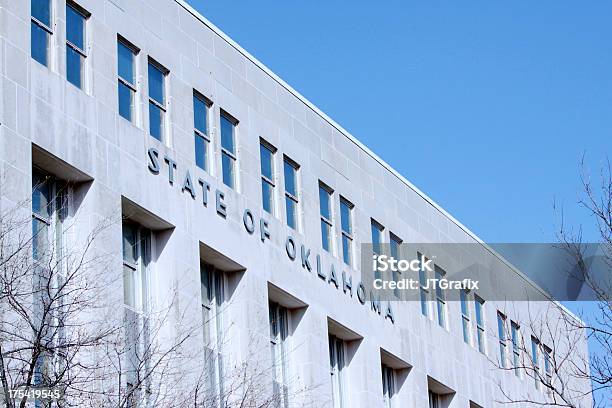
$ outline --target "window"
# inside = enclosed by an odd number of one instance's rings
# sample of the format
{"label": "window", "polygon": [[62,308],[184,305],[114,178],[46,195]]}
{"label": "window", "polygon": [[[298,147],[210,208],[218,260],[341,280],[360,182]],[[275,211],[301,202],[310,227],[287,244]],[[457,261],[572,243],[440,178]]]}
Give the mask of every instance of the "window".
{"label": "window", "polygon": [[285,195],[285,199],[287,223],[288,226],[296,230],[298,229],[298,204],[299,202],[297,184],[297,173],[299,166],[285,155],[284,160],[284,173]]}
{"label": "window", "polygon": [[45,66],[49,66],[49,60],[50,38],[53,33],[51,21],[51,0],[31,0],[31,55],[34,60]]}
{"label": "window", "polygon": [[440,286],[439,282],[445,277],[445,271],[435,265],[435,276],[438,283],[435,291],[436,297],[437,313],[439,327],[440,326],[444,328],[446,327],[446,304],[444,292]]}
{"label": "window", "polygon": [[127,307],[136,312],[148,312],[150,309],[150,281],[151,247],[151,231],[142,227],[138,224],[125,221],[122,226],[123,234],[123,277],[124,303]]}
{"label": "window", "polygon": [[[380,255],[383,253],[382,248],[382,235],[384,230],[383,226],[373,219],[371,219],[371,228],[372,246],[372,250],[374,255]],[[374,279],[382,279],[381,271],[377,267],[374,271]]]}
{"label": "window", "polygon": [[342,249],[343,261],[348,265],[352,265],[353,252],[353,238],[352,215],[353,204],[341,196],[340,203],[341,229],[342,231]]}
{"label": "window", "polygon": [[147,316],[152,310],[151,284],[152,264],[152,231],[138,224],[125,219],[122,226],[123,266],[123,279],[124,311],[126,335],[126,344],[128,348],[127,362],[129,367],[125,380],[135,401],[142,397],[147,398],[150,381],[145,380],[144,384],[137,379],[143,363],[148,364],[148,357],[144,356],[146,351],[150,346],[150,329]]}
{"label": "window", "polygon": [[261,175],[262,197],[262,202],[264,210],[270,214],[274,214],[275,200],[274,193],[275,189],[274,174],[274,157],[276,149],[265,141],[261,140],[260,143],[260,161]]}
{"label": "window", "polygon": [[288,381],[287,352],[288,322],[288,311],[285,307],[273,302],[269,302],[270,337],[272,357],[273,385],[273,390],[276,402],[276,407],[286,408],[289,407]]}
{"label": "window", "polygon": [[551,358],[552,350],[547,346],[543,344],[544,365],[545,385],[548,395],[552,392],[550,387],[552,383],[552,362]]}
{"label": "window", "polygon": [[470,344],[470,314],[468,298],[470,293],[464,289],[460,289],[460,302],[461,306],[462,322],[463,338],[465,343]]}
{"label": "window", "polygon": [[323,249],[331,253],[332,253],[332,224],[331,199],[333,192],[329,187],[320,182],[319,183],[320,218],[322,243]]}
{"label": "window", "polygon": [[208,134],[208,112],[210,104],[208,100],[196,92],[194,91],[193,99],[194,119],[194,130],[195,162],[198,167],[206,171],[208,168],[208,148],[210,141]]}
{"label": "window", "polygon": [[391,368],[384,364],[382,366],[382,372],[383,394],[383,406],[386,408],[391,408],[392,406],[393,398],[395,394],[395,371]]}
{"label": "window", "polygon": [[[401,260],[401,246],[403,241],[393,233],[390,233],[390,256],[397,260]],[[400,278],[400,270],[396,270],[392,272],[392,281],[398,282]],[[400,290],[396,287],[394,290],[394,295],[398,300],[400,297]]]}
{"label": "window", "polygon": [[223,333],[224,279],[223,272],[206,263],[201,263],[200,268],[201,297],[204,347],[204,356],[206,367],[206,384],[209,397],[212,401],[212,405],[215,406],[215,401],[221,398],[224,389],[223,378],[223,366],[224,362],[222,353]]}
{"label": "window", "polygon": [[420,295],[421,311],[423,316],[429,316],[428,298],[429,296],[427,272],[423,265],[427,258],[423,257],[423,255],[417,252],[417,257],[422,261],[420,265],[419,274],[420,291]]}
{"label": "window", "polygon": [[520,364],[520,328],[518,324],[512,321],[511,322],[511,337],[513,352],[513,368],[514,366],[516,376],[520,377],[520,370],[519,372]]}
{"label": "window", "polygon": [[373,219],[371,219],[371,227],[372,245],[372,249],[375,254],[382,254],[382,236],[384,229],[382,225]]}
{"label": "window", "polygon": [[329,342],[330,366],[330,372],[332,387],[332,392],[333,408],[344,408],[345,406],[344,396],[345,388],[344,380],[345,360],[345,342],[341,339],[333,335],[329,335]]}
{"label": "window", "polygon": [[225,185],[233,189],[235,188],[235,165],[237,154],[236,155],[235,134],[235,128],[238,122],[222,111],[221,116],[221,142],[222,164],[222,178]]}
{"label": "window", "polygon": [[474,296],[475,304],[475,308],[476,330],[476,337],[477,341],[478,349],[481,353],[485,353],[485,333],[484,310],[483,311],[484,304],[484,300],[476,295]]}
{"label": "window", "polygon": [[137,90],[136,86],[135,71],[135,58],[139,51],[125,40],[119,38],[117,43],[118,63],[118,107],[120,116],[131,122],[134,122],[135,110],[135,95]]}
{"label": "window", "polygon": [[507,355],[506,332],[506,316],[498,311],[497,316],[498,333],[499,343],[499,349],[500,367],[505,368],[507,367]]}
{"label": "window", "polygon": [[86,39],[86,21],[89,16],[85,11],[71,2],[66,2],[66,68],[67,80],[78,88],[83,89],[84,63],[87,56],[85,49]]}
{"label": "window", "polygon": [[532,336],[531,339],[531,354],[533,374],[536,389],[540,389],[539,366],[539,344],[540,344],[538,339]]}
{"label": "window", "polygon": [[151,59],[149,59],[148,66],[148,78],[149,100],[149,134],[162,142],[164,133],[166,109],[165,82],[168,71]]}
{"label": "window", "polygon": [[430,390],[428,393],[429,404],[429,408],[441,408],[441,404],[440,403],[441,399],[440,395]]}
{"label": "window", "polygon": [[[50,328],[44,336],[43,343],[53,345],[58,336],[63,336],[63,331],[60,327],[53,329],[53,312],[56,308],[44,307],[50,304],[48,288],[60,285],[63,273],[57,262],[62,262],[64,243],[63,226],[68,207],[68,188],[66,184],[36,169],[33,169],[32,184],[32,252],[34,267],[32,294],[34,298],[32,314],[37,326],[45,324]],[[34,385],[50,384],[54,379],[52,378],[54,370],[53,363],[56,359],[56,355],[52,346],[45,347],[35,365],[34,376]],[[60,350],[59,357],[65,357]]]}

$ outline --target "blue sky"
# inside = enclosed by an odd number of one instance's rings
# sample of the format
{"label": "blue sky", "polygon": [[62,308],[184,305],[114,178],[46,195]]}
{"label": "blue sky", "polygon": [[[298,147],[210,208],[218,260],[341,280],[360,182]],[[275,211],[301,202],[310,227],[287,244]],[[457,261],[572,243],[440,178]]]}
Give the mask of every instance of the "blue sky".
{"label": "blue sky", "polygon": [[409,2],[393,0],[377,2],[304,1],[300,2],[191,0],[193,6],[440,204],[484,240],[491,242],[547,242],[554,236],[556,218],[552,199],[564,205],[567,221],[592,225],[575,203],[579,188],[578,163],[584,151],[595,174],[612,147],[612,36],[612,3],[555,1],[523,2]]}
{"label": "blue sky", "polygon": [[[242,46],[349,131],[483,239],[489,242],[548,242],[554,239],[559,218],[553,209],[553,200],[563,206],[567,223],[585,226],[585,239],[596,239],[593,221],[576,203],[579,191],[579,162],[583,152],[594,177],[612,148],[612,2],[528,1],[505,2],[475,1],[470,2],[442,1],[412,2],[389,0],[384,2],[360,1],[244,1],[190,0],[191,4]],[[568,305],[575,310],[594,311],[592,305]]]}

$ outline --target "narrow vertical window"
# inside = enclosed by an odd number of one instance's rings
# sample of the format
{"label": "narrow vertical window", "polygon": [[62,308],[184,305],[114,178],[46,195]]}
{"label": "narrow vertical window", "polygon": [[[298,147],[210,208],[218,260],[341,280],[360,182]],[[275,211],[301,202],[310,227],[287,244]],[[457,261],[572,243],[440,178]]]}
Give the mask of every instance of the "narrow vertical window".
{"label": "narrow vertical window", "polygon": [[235,129],[238,122],[222,111],[220,120],[221,122],[221,142],[222,164],[222,175],[223,183],[230,188],[235,189],[236,169],[235,170],[237,156],[235,138]]}
{"label": "narrow vertical window", "polygon": [[552,380],[552,358],[551,360],[552,349],[545,345],[543,345],[544,368],[545,382],[544,384],[548,394],[552,393],[551,392]]}
{"label": "narrow vertical window", "polygon": [[379,223],[373,219],[371,219],[371,227],[372,247],[373,253],[378,255],[382,253],[382,238],[384,227]]}
{"label": "narrow vertical window", "polygon": [[[403,241],[397,236],[390,232],[390,256],[395,259],[399,261],[401,258],[401,246]],[[392,280],[396,282],[400,281],[400,271],[396,268],[397,269],[392,271]],[[396,288],[394,290],[394,296],[398,299],[400,299],[400,289]]]}
{"label": "narrow vertical window", "polygon": [[463,339],[466,344],[471,344],[470,337],[470,314],[468,298],[469,294],[467,290],[463,289],[460,289],[460,301],[461,307],[462,323]]}
{"label": "narrow vertical window", "polygon": [[538,339],[532,336],[531,339],[531,356],[532,362],[533,376],[535,384],[536,389],[540,389],[540,382],[539,359],[539,351],[540,343]]}
{"label": "narrow vertical window", "polygon": [[273,391],[276,404],[274,406],[281,408],[289,408],[288,378],[287,355],[288,321],[288,312],[286,308],[274,302],[269,302],[270,339],[272,356]]}
{"label": "narrow vertical window", "polygon": [[51,0],[31,0],[31,55],[34,60],[45,66],[49,66],[49,58],[50,40],[53,33],[51,21]]}
{"label": "narrow vertical window", "polygon": [[[63,331],[60,327],[53,329],[52,319],[57,316],[53,316],[56,311],[50,308],[49,288],[60,284],[62,273],[53,264],[62,262],[64,244],[63,239],[63,224],[66,214],[68,197],[66,184],[58,180],[33,168],[32,186],[32,255],[34,263],[33,284],[31,289],[33,298],[32,311],[33,323],[38,327],[45,325],[49,328],[41,340],[43,344],[54,345],[54,336],[63,336]],[[35,365],[33,383],[38,386],[51,383],[54,379],[54,372],[53,363],[56,357],[53,347],[44,347]],[[58,352],[57,357],[62,358],[62,352]]]}
{"label": "narrow vertical window", "polygon": [[322,245],[323,249],[332,254],[332,228],[333,224],[331,206],[331,199],[333,192],[329,187],[320,182],[319,185],[320,218]]}
{"label": "narrow vertical window", "polygon": [[499,349],[500,367],[505,368],[507,367],[507,354],[506,331],[506,316],[498,311],[497,316],[498,331],[499,345]]}
{"label": "narrow vertical window", "polygon": [[341,229],[342,231],[342,249],[343,261],[348,265],[352,265],[353,251],[353,237],[352,214],[353,204],[341,197],[340,202]]}
{"label": "narrow vertical window", "polygon": [[421,311],[423,316],[428,316],[429,314],[428,300],[429,296],[428,281],[427,272],[424,265],[427,260],[421,253],[417,253],[417,258],[420,259],[419,279],[420,287],[420,297]]}
{"label": "narrow vertical window", "polygon": [[485,353],[485,333],[484,310],[483,311],[484,304],[484,300],[476,295],[474,297],[475,308],[476,330],[476,337],[477,341],[478,349],[481,353]]}
{"label": "narrow vertical window", "polygon": [[208,147],[210,143],[208,128],[208,112],[210,104],[206,98],[194,91],[193,99],[194,119],[194,135],[195,157],[196,166],[206,171],[208,170]]}
{"label": "narrow vertical window", "polygon": [[382,366],[382,372],[383,394],[383,406],[386,408],[392,408],[393,398],[395,394],[395,374],[394,369],[384,364]]}
{"label": "narrow vertical window", "polygon": [[516,376],[519,377],[520,375],[520,346],[521,348],[520,341],[520,328],[518,324],[512,321],[511,322],[511,337],[513,352],[513,368],[514,366]]}
{"label": "narrow vertical window", "polygon": [[85,60],[87,58],[86,49],[86,21],[89,16],[88,13],[73,3],[67,1],[66,6],[66,70],[67,80],[78,88],[83,89],[83,85]]}
{"label": "narrow vertical window", "polygon": [[446,328],[446,304],[445,295],[443,289],[441,288],[440,281],[445,278],[445,271],[435,265],[435,276],[437,280],[436,289],[435,288],[437,310],[438,324],[442,327]]}
{"label": "narrow vertical window", "polygon": [[297,185],[297,173],[299,166],[285,155],[284,160],[284,173],[285,195],[285,199],[287,223],[288,226],[296,230],[298,229],[298,205],[299,201]]}
{"label": "narrow vertical window", "polygon": [[218,405],[222,398],[224,386],[223,379],[223,353],[222,355],[223,333],[224,277],[223,272],[208,264],[202,263],[200,267],[201,298],[202,310],[202,320],[204,347],[204,358],[206,369],[205,378],[206,388],[205,392],[208,394],[208,398],[213,406]]}
{"label": "narrow vertical window", "polygon": [[118,108],[120,116],[131,122],[134,122],[135,110],[135,95],[137,90],[136,86],[135,69],[135,58],[138,53],[137,49],[122,39],[118,39],[117,45],[118,63]]}
{"label": "narrow vertical window", "polygon": [[165,118],[167,109],[166,107],[165,82],[168,71],[151,59],[149,59],[148,66],[148,78],[149,100],[149,134],[162,142],[164,136]]}
{"label": "narrow vertical window", "polygon": [[344,380],[345,360],[345,342],[341,339],[333,335],[329,335],[330,372],[332,387],[332,404],[333,408],[344,408],[345,406],[344,396],[345,388]]}
{"label": "narrow vertical window", "polygon": [[123,274],[124,302],[127,307],[134,311],[139,313],[148,312],[150,308],[150,290],[149,286],[150,278],[151,246],[151,231],[137,224],[126,221],[122,225],[123,239]]}
{"label": "narrow vertical window", "polygon": [[274,170],[274,157],[276,149],[265,141],[261,140],[260,143],[260,158],[261,180],[262,202],[264,210],[270,214],[275,214],[275,193]]}

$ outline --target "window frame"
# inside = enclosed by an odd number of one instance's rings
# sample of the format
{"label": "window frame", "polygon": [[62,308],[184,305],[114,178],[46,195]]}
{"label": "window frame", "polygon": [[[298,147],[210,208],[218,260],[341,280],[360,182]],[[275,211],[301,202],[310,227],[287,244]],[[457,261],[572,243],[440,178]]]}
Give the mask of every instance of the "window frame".
{"label": "window frame", "polygon": [[541,345],[540,340],[536,337],[532,335],[531,338],[531,363],[532,365],[535,388],[539,390],[540,388],[540,362],[539,364],[540,356],[539,349]]}
{"label": "window frame", "polygon": [[[438,284],[434,292],[436,299],[436,307],[437,321],[439,326],[446,329],[447,319],[447,310],[446,297],[444,291],[440,286],[438,280]],[[444,279],[446,275],[446,271],[437,265],[434,265],[434,273],[436,279]]]}
{"label": "window frame", "polygon": [[332,334],[328,334],[328,338],[330,365],[330,374],[332,386],[332,400],[334,408],[345,408],[346,396],[345,371],[347,367],[346,362],[346,341]]}
{"label": "window frame", "polygon": [[[212,173],[211,169],[210,152],[211,137],[209,136],[210,120],[209,118],[211,109],[213,102],[201,93],[194,89],[192,101],[193,101],[194,133],[194,152],[196,167],[197,167],[209,173]],[[205,123],[206,128],[204,132],[196,126],[196,100],[204,105]],[[203,167],[198,165],[198,152],[196,148],[197,145],[195,141],[198,137],[204,140],[204,148]]]}
{"label": "window frame", "polygon": [[[239,121],[229,114],[225,110],[221,109],[220,116],[220,121],[226,120],[232,125],[232,143],[234,151],[232,152],[223,145],[223,126],[220,127],[221,170],[221,176],[223,184],[232,189],[237,191],[237,162],[238,150],[236,134]],[[231,185],[227,184],[225,178],[224,174],[223,157],[225,156],[229,158],[231,165]]]}
{"label": "window frame", "polygon": [[[261,137],[260,139],[260,168],[262,196],[262,206],[265,211],[274,216],[277,212],[276,207],[276,184],[275,180],[276,176],[276,170],[275,161],[277,150],[274,146]],[[263,165],[262,148],[269,152],[270,167],[271,177],[265,176],[263,169]],[[264,185],[267,185],[270,189],[270,195],[269,210],[265,208],[266,206],[264,195]]]}
{"label": "window frame", "polygon": [[500,311],[497,311],[498,338],[499,340],[499,352],[500,364],[501,368],[508,368],[508,359],[507,334],[507,318],[505,314]]}
{"label": "window frame", "polygon": [[[299,221],[299,195],[298,174],[300,166],[296,162],[287,156],[285,154],[283,157],[283,171],[284,183],[285,207],[285,215],[287,219],[287,225],[297,231],[299,231],[300,222]],[[295,195],[287,190],[286,170],[287,166],[293,169],[293,174],[292,172],[294,178],[293,182],[295,190]],[[294,226],[290,225],[289,220],[289,212],[287,204],[288,201],[292,201],[294,204]]]}
{"label": "window frame", "polygon": [[460,305],[462,320],[462,329],[463,339],[465,343],[471,346],[472,342],[471,329],[470,296],[470,291],[466,289],[460,289]]}
{"label": "window frame", "polygon": [[511,338],[513,353],[512,366],[515,371],[515,375],[520,378],[520,351],[521,343],[520,345],[521,339],[520,326],[518,323],[511,320]]}
{"label": "window frame", "polygon": [[[45,67],[49,68],[51,63],[51,53],[52,43],[51,39],[54,34],[53,26],[54,24],[54,9],[52,0],[45,0],[47,3],[49,11],[49,25],[46,24],[33,15],[32,10],[32,0],[30,0],[31,13],[30,14],[31,28],[34,24],[45,32],[46,45],[45,50],[45,63],[41,62],[32,55],[32,47],[31,48],[30,53],[30,57]],[[31,37],[30,42],[31,47],[33,40]]]}
{"label": "window frame", "polygon": [[[353,230],[353,214],[354,204],[352,203],[344,197],[340,195],[340,212],[341,222],[340,222],[342,238],[342,255],[343,261],[347,266],[352,266],[354,261],[353,247],[354,247],[353,243],[354,239]],[[347,217],[348,230],[345,230],[344,226],[343,217],[344,212],[342,210],[344,205],[347,209]],[[348,248],[345,248],[345,237],[346,241]],[[347,255],[348,259],[345,258],[345,250]]]}
{"label": "window frame", "polygon": [[[154,272],[153,249],[155,246],[155,235],[153,230],[145,227],[139,223],[129,220],[123,220],[122,227],[122,240],[124,240],[124,228],[127,226],[133,227],[134,234],[134,249],[136,256],[135,262],[131,262],[123,257],[122,261],[124,267],[123,271],[125,274],[125,268],[131,269],[134,293],[132,293],[134,305],[127,305],[124,292],[124,307],[139,315],[144,316],[148,315],[152,310],[154,305],[153,290],[151,276]],[[125,275],[123,278],[124,291],[125,291]]]}
{"label": "window frame", "polygon": [[[131,123],[135,123],[136,121],[138,103],[136,97],[138,93],[138,63],[137,58],[140,53],[140,49],[119,34],[117,37],[117,65],[118,93],[118,110],[119,116]],[[134,83],[122,76],[119,67],[119,51],[121,45],[130,51],[132,58],[131,65],[133,78],[130,80]],[[130,119],[124,117],[121,113],[120,91],[119,90],[121,85],[125,86],[130,92],[131,99],[130,102]]]}
{"label": "window frame", "polygon": [[269,314],[270,336],[272,364],[273,380],[276,394],[282,390],[277,406],[280,408],[289,408],[289,365],[287,353],[287,349],[290,336],[290,329],[289,325],[290,319],[290,310],[277,302],[269,301]]}
{"label": "window frame", "polygon": [[[427,272],[423,266],[423,262],[420,262],[419,275],[419,291],[421,308],[421,312],[422,316],[429,318],[430,315],[429,304],[430,293],[427,284],[428,277]],[[421,253],[417,251],[417,259],[425,261],[430,260]]]}
{"label": "window frame", "polygon": [[[390,231],[389,234],[389,248],[390,256],[398,260],[402,258],[402,248],[403,240],[397,235]],[[398,283],[401,273],[402,272],[398,269],[392,272],[392,280]],[[394,295],[397,299],[401,298],[401,291],[397,287],[393,289]],[[396,252],[394,255],[394,248],[396,248]]]}
{"label": "window frame", "polygon": [[[320,217],[321,237],[321,241],[323,249],[329,253],[333,255],[334,251],[333,236],[333,204],[334,190],[326,184],[319,180],[319,190],[318,188],[319,196]],[[322,191],[327,194],[327,211],[330,218],[328,218],[323,214],[323,210],[321,196]],[[323,231],[324,226],[328,231],[328,236],[327,244],[326,246]]]}
{"label": "window frame", "polygon": [[[66,77],[69,83],[84,91],[86,88],[85,77],[86,69],[86,60],[88,56],[86,51],[88,38],[88,21],[91,15],[91,14],[81,6],[74,2],[68,0],[66,3]],[[78,48],[80,47],[68,40],[67,31],[68,33],[68,8],[72,9],[77,14],[81,16],[83,20],[82,32],[84,49]],[[80,84],[78,85],[72,82],[68,77],[68,68],[69,70],[68,56],[69,48],[79,55],[79,78]]]}
{"label": "window frame", "polygon": [[383,363],[381,365],[381,369],[383,388],[383,406],[386,408],[392,408],[394,404],[394,398],[397,392],[396,387],[396,370],[390,367]]}
{"label": "window frame", "polygon": [[[147,67],[147,81],[148,87],[147,92],[149,111],[149,135],[163,143],[167,141],[167,134],[166,130],[167,122],[166,118],[167,114],[167,78],[170,71],[150,56],[148,56]],[[154,69],[160,72],[162,76],[162,97],[163,101],[158,101],[153,97],[151,95],[151,69]],[[160,110],[160,132],[159,139],[154,135],[152,134],[151,119],[151,105],[152,105]]]}
{"label": "window frame", "polygon": [[[486,333],[485,328],[486,326],[484,308],[485,300],[476,294],[474,294],[475,315],[476,337],[476,343],[478,351],[486,355]],[[480,314],[478,310],[478,309],[480,309]]]}

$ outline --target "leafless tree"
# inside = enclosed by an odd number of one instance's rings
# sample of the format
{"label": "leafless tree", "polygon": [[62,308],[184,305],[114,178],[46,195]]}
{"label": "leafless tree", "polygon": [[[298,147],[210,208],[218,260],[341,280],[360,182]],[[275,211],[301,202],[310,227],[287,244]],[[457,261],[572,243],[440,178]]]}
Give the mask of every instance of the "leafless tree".
{"label": "leafless tree", "polygon": [[[591,405],[607,407],[612,405],[612,273],[612,184],[612,170],[609,160],[602,167],[596,182],[591,179],[583,158],[581,165],[581,194],[578,203],[594,221],[598,235],[597,242],[584,242],[582,226],[568,227],[561,212],[561,225],[558,232],[558,245],[571,259],[573,267],[570,272],[572,278],[583,283],[589,294],[589,299],[596,304],[596,312],[583,315],[581,320],[569,315],[559,304],[551,303],[542,313],[529,313],[525,320],[529,330],[538,339],[547,339],[549,348],[537,347],[538,352],[547,354],[549,369],[535,364],[532,359],[533,352],[529,339],[521,339],[519,346],[521,361],[516,368],[505,368],[498,364],[499,369],[520,370],[540,385],[546,392],[536,398],[527,394],[519,396],[512,395],[500,384],[505,403],[525,403],[531,405],[577,408]],[[590,343],[590,351],[578,346],[584,343],[585,335]],[[598,252],[594,258],[592,251],[593,244],[597,244]]]}
{"label": "leafless tree", "polygon": [[[45,387],[61,391],[62,397],[52,402],[39,400],[36,406],[79,407],[186,407],[261,408],[281,406],[280,397],[272,388],[273,368],[269,363],[253,359],[239,363],[228,363],[222,375],[223,387],[211,388],[211,367],[219,363],[217,356],[193,345],[206,322],[196,321],[178,308],[178,290],[172,289],[167,301],[147,313],[135,313],[109,299],[109,291],[123,291],[118,256],[102,249],[121,223],[120,216],[100,220],[85,234],[78,230],[92,222],[77,222],[78,214],[61,214],[64,197],[58,194],[45,205],[57,205],[57,221],[39,220],[31,208],[41,204],[31,199],[16,204],[0,213],[0,401],[8,408],[33,406],[34,400],[28,392]],[[309,392],[296,386],[293,395]],[[18,389],[25,391],[17,399],[12,391]]]}

